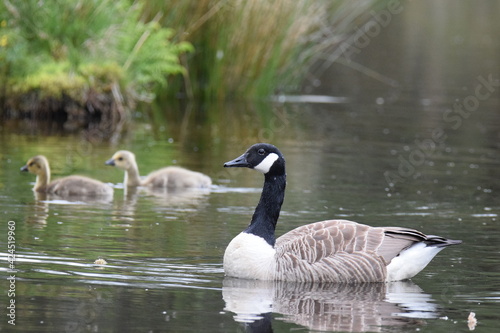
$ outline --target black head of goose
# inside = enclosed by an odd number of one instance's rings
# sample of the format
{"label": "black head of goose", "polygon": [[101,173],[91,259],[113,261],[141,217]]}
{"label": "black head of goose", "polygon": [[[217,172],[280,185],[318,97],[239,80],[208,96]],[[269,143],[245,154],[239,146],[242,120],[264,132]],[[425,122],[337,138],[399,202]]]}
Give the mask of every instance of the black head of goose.
{"label": "black head of goose", "polygon": [[248,227],[233,239],[227,247],[224,256],[224,271],[227,276],[251,279],[297,281],[338,282],[379,282],[405,280],[414,276],[427,266],[435,255],[447,246],[461,243],[461,240],[452,240],[437,236],[426,235],[416,230],[398,227],[374,227],[346,220],[329,220],[308,224],[297,228],[275,239],[275,229],[283,201],[286,184],[285,159],[280,151],[272,144],[259,143],[252,146],[241,156],[224,164],[224,167],[246,167],[263,172],[265,180],[261,197]]}

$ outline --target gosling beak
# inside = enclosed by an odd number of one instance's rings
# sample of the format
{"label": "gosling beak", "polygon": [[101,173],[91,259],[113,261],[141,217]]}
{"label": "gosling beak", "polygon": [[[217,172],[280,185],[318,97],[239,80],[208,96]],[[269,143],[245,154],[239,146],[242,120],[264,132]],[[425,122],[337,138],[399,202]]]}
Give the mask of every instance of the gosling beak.
{"label": "gosling beak", "polygon": [[107,165],[114,166],[115,166],[115,162],[114,159],[110,159],[104,163]]}
{"label": "gosling beak", "polygon": [[237,158],[233,160],[229,161],[224,164],[224,167],[250,167],[250,165],[247,160],[246,158],[246,154],[247,153],[243,154]]}
{"label": "gosling beak", "polygon": [[20,171],[24,172],[28,172],[28,165],[24,165],[24,166],[20,168]]}

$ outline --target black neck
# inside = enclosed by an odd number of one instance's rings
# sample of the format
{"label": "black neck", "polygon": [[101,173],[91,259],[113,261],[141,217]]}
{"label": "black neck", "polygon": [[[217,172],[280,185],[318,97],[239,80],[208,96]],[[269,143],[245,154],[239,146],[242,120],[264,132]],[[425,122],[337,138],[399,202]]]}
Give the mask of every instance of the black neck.
{"label": "black neck", "polygon": [[244,232],[253,234],[264,238],[273,247],[275,243],[275,229],[279,216],[284,197],[286,182],[286,175],[270,175],[266,174],[262,193],[258,204],[253,215],[250,225]]}

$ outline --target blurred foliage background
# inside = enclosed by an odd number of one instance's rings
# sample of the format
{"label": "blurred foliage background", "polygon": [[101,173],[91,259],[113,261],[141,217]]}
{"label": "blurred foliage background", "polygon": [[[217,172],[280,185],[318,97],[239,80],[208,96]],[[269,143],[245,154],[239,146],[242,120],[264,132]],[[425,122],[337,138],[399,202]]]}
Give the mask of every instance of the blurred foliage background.
{"label": "blurred foliage background", "polygon": [[22,1],[0,0],[0,100],[4,116],[44,118],[97,116],[113,120],[132,108],[140,101],[151,102],[158,98],[186,98],[204,101],[210,100],[247,99],[264,98],[279,92],[295,93],[311,66],[346,39],[346,31],[366,19],[369,10],[377,1],[303,0],[166,0],[162,1],[126,0],[85,0]]}

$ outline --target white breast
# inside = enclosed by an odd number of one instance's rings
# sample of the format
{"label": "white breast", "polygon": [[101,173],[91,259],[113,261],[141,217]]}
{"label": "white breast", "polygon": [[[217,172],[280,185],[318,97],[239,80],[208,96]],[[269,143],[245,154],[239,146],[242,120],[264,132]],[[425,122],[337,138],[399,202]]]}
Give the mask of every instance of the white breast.
{"label": "white breast", "polygon": [[248,279],[273,280],[273,273],[275,266],[275,249],[262,238],[252,234],[242,232],[230,242],[225,251],[223,263],[225,274],[229,276]]}

